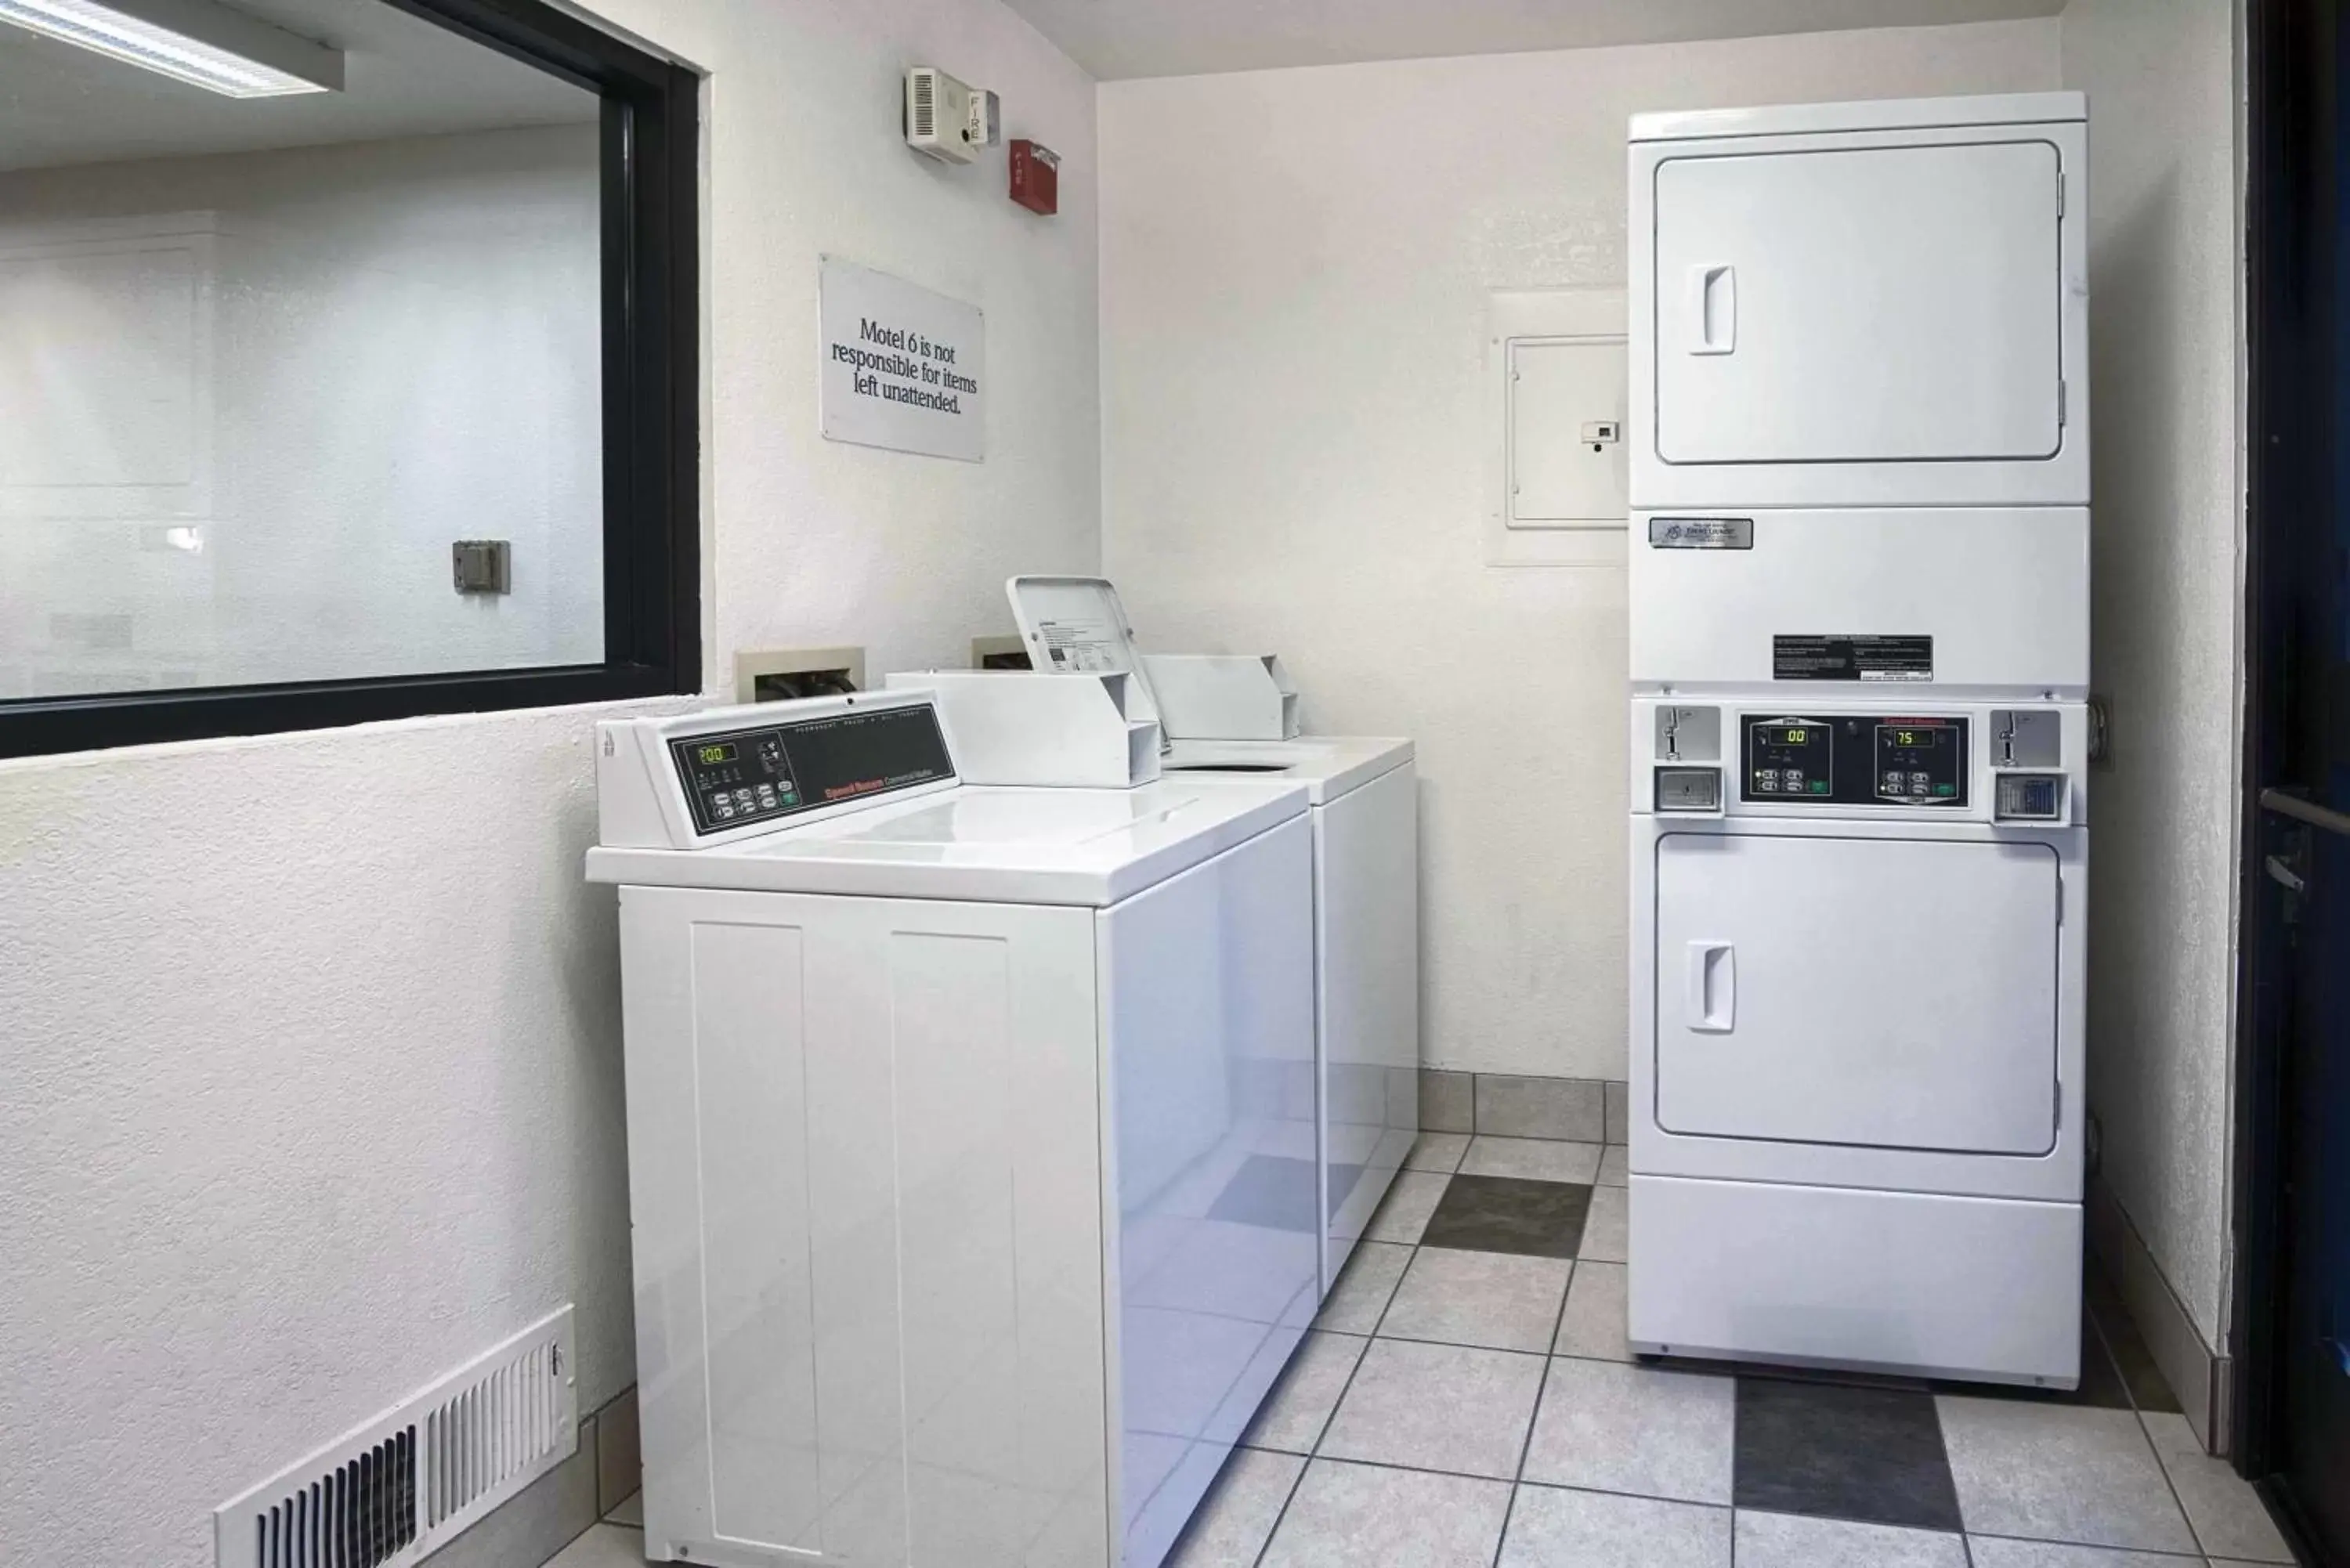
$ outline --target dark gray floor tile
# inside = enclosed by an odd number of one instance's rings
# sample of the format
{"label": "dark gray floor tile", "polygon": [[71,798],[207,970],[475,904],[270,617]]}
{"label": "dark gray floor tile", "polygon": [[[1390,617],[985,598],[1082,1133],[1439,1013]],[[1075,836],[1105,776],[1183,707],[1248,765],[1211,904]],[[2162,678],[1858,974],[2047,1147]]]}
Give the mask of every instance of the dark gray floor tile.
{"label": "dark gray floor tile", "polygon": [[1738,1508],[1954,1532],[1960,1524],[1957,1496],[1932,1397],[1921,1391],[1742,1376],[1738,1381],[1734,1497]]}
{"label": "dark gray floor tile", "polygon": [[1555,1258],[1572,1258],[1577,1255],[1592,1196],[1590,1186],[1502,1177],[1455,1176],[1430,1217],[1420,1239],[1422,1245]]}

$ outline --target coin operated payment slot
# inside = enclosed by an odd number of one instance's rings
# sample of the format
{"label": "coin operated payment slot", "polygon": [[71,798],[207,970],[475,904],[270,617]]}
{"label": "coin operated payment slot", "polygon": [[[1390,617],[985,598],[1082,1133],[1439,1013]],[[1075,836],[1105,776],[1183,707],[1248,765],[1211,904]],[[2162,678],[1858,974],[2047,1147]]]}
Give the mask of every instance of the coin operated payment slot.
{"label": "coin operated payment slot", "polygon": [[1659,815],[1715,816],[1723,815],[1725,792],[1721,758],[1721,711],[1719,708],[1664,706],[1656,711],[1652,805]]}
{"label": "coin operated payment slot", "polygon": [[2001,822],[2060,823],[2064,817],[2068,780],[2061,774],[2035,773],[2002,773],[1996,777],[1993,819]]}
{"label": "coin operated payment slot", "polygon": [[1659,766],[1654,770],[1655,812],[1664,815],[1721,815],[1722,808],[1721,770],[1714,766]]}

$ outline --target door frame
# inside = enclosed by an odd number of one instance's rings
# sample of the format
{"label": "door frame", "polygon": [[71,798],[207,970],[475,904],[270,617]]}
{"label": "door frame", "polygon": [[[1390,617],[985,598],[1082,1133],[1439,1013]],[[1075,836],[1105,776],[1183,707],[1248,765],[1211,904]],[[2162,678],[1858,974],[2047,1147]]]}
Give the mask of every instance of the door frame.
{"label": "door frame", "polygon": [[2249,0],[2244,12],[2246,506],[2241,617],[2244,701],[2241,730],[2231,1224],[2235,1263],[2231,1286],[2230,1454],[2237,1469],[2255,1482],[2303,1563],[2326,1564],[2291,1491],[2278,1480],[2282,1409],[2276,1392],[2286,1364],[2279,1310],[2285,1237],[2282,1222],[2284,1070],[2288,1048],[2276,983],[2285,952],[2264,867],[2272,807],[2262,800],[2281,741],[2283,670],[2270,644],[2272,616],[2265,579],[2284,529],[2310,505],[2326,504],[2324,440],[2337,414],[2334,371],[2349,289],[2335,296],[2309,287],[2314,267],[2343,278],[2350,245],[2314,251],[2310,239],[2334,231],[2350,210],[2350,161],[2336,156],[2332,124],[2347,113],[2337,52],[2349,38],[2327,0]]}

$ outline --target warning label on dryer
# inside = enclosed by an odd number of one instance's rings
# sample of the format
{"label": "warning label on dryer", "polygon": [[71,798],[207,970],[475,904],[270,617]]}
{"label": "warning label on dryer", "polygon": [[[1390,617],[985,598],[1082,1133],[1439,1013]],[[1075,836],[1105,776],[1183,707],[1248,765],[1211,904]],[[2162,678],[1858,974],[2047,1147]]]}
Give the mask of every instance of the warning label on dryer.
{"label": "warning label on dryer", "polygon": [[1887,682],[1930,682],[1933,679],[1933,650],[1931,636],[1883,636],[1863,635],[1798,636],[1780,635],[1773,637],[1773,677],[1780,680]]}

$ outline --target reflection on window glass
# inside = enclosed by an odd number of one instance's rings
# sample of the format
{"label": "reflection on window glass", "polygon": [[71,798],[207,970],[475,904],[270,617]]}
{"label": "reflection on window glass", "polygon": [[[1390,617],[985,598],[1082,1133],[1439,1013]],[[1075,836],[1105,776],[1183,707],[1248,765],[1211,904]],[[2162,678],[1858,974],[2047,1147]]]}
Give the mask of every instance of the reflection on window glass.
{"label": "reflection on window glass", "polygon": [[[378,0],[236,0],[234,23],[287,36],[340,53],[342,88],[241,98],[20,27],[0,25],[0,699],[591,663],[604,659],[598,99],[592,94]],[[504,541],[507,590],[458,591],[452,545]]]}

